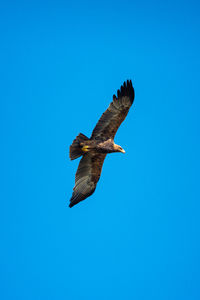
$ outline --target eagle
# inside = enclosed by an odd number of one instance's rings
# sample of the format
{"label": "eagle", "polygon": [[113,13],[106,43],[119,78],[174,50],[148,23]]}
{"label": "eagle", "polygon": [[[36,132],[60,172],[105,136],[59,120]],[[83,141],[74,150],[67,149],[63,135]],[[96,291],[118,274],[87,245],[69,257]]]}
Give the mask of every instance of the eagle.
{"label": "eagle", "polygon": [[124,149],[120,146],[114,143],[114,137],[119,127],[126,117],[133,102],[135,97],[134,89],[131,80],[127,80],[117,92],[117,96],[113,95],[113,100],[106,111],[102,115],[95,127],[90,138],[81,133],[76,137],[70,147],[69,154],[71,161],[81,156],[82,156],[75,177],[75,184],[69,206],[72,207],[93,194],[96,188],[97,182],[99,181],[104,161],[107,154],[117,152],[125,153]]}

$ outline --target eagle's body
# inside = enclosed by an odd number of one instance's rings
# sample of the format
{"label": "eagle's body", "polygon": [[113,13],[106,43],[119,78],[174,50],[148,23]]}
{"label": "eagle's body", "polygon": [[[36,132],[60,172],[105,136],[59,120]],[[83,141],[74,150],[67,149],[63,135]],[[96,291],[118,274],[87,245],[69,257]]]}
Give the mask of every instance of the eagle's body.
{"label": "eagle's body", "polygon": [[72,160],[77,158],[83,156],[79,164],[75,179],[75,186],[73,189],[73,194],[69,206],[71,207],[90,196],[95,191],[97,183],[100,177],[103,164],[105,158],[108,153],[117,152],[126,153],[119,145],[114,144],[114,137],[120,125],[125,118],[134,100],[134,91],[131,80],[126,82],[117,93],[117,98],[114,94],[113,100],[108,108],[103,114],[94,129],[90,139],[80,133],[73,142],[70,148],[70,159]]}
{"label": "eagle's body", "polygon": [[[80,142],[80,146],[82,146],[82,150],[85,152],[96,153],[103,153],[105,154],[115,152],[123,152],[122,148],[114,143],[113,139],[109,139],[104,141],[98,140],[91,140],[85,141],[81,143]],[[121,150],[122,150],[122,151],[118,151]]]}

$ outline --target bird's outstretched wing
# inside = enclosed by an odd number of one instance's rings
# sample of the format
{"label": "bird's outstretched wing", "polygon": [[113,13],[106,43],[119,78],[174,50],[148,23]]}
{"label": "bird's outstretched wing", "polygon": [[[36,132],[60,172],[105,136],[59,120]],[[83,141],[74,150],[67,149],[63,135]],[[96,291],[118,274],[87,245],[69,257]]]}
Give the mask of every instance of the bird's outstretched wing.
{"label": "bird's outstretched wing", "polygon": [[114,137],[119,127],[125,118],[134,100],[135,95],[131,80],[127,80],[121,87],[117,92],[117,98],[114,94],[113,99],[108,108],[102,115],[95,127],[92,133],[91,138],[91,139],[95,139],[106,140],[111,138],[114,139]]}
{"label": "bird's outstretched wing", "polygon": [[102,154],[96,153],[97,154],[90,153],[86,153],[82,158],[79,164],[76,174],[75,181],[75,185],[73,189],[73,193],[71,198],[70,201],[69,207],[71,207],[83,200],[92,195],[96,188],[96,185],[100,177],[103,164],[106,154]]}

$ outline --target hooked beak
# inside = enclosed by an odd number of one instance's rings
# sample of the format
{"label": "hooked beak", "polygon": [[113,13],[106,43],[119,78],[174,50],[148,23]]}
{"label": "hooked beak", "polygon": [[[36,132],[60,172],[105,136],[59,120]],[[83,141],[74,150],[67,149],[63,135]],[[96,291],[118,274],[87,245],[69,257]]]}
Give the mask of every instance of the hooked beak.
{"label": "hooked beak", "polygon": [[125,153],[125,150],[123,149],[120,150],[121,153]]}

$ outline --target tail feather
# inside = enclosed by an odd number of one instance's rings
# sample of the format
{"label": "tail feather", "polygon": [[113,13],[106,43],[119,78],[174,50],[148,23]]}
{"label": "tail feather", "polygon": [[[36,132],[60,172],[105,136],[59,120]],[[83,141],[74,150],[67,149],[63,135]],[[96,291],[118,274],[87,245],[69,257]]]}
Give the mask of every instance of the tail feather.
{"label": "tail feather", "polygon": [[70,153],[69,155],[71,160],[73,160],[79,157],[84,153],[81,148],[83,147],[79,144],[85,141],[89,140],[84,134],[80,133],[74,140],[71,146],[70,147]]}

